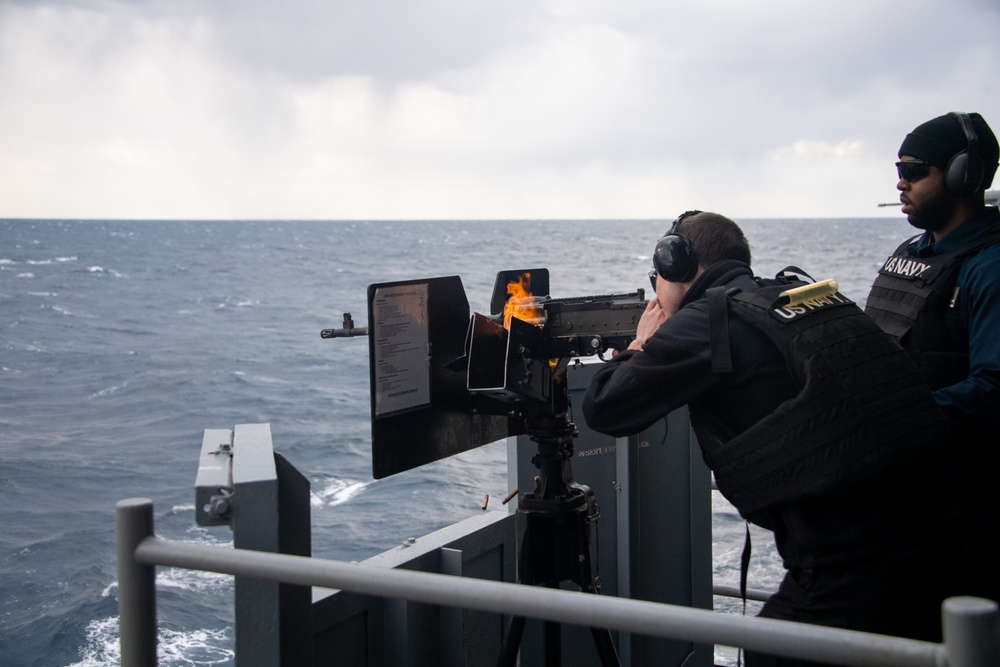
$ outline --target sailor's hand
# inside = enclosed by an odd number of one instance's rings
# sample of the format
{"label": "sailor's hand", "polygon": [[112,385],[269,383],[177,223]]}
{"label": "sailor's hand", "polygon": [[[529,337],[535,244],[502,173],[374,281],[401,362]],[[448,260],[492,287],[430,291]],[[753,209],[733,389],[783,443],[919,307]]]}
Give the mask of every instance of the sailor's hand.
{"label": "sailor's hand", "polygon": [[636,338],[629,344],[628,349],[637,350],[642,350],[645,342],[666,320],[667,316],[661,307],[657,299],[655,298],[649,300],[645,310],[638,323],[636,333]]}

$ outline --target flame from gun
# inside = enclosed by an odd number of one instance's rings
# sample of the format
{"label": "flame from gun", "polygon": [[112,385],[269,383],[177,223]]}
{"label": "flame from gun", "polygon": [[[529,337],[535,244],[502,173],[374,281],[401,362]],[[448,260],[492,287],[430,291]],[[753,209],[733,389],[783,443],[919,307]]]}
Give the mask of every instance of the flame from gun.
{"label": "flame from gun", "polygon": [[545,310],[538,299],[531,293],[531,272],[525,272],[519,276],[517,280],[508,282],[507,287],[508,298],[504,306],[503,319],[504,327],[510,329],[510,317],[516,317],[521,320],[534,325],[544,324],[546,320]]}

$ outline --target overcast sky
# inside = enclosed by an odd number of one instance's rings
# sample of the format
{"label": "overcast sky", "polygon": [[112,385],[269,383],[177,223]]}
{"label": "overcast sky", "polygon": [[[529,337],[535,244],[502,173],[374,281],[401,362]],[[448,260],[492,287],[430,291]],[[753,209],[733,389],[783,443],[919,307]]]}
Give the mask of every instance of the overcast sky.
{"label": "overcast sky", "polygon": [[715,210],[735,218],[900,216],[898,209],[877,208],[879,202],[896,201],[894,161],[902,137],[919,123],[952,110],[978,111],[1000,132],[1000,2],[996,0],[606,0],[276,0],[0,1],[0,217],[266,219],[601,218],[671,218],[687,208]]}

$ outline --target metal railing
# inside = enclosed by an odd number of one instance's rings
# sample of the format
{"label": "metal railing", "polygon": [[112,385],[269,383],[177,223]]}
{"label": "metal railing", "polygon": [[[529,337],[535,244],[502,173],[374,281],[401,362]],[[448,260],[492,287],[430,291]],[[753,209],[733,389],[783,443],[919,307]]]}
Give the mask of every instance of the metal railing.
{"label": "metal railing", "polygon": [[746,648],[752,651],[853,666],[938,667],[980,667],[1000,665],[1000,613],[995,602],[969,597],[951,598],[943,603],[943,644],[934,643],[769,619],[720,614],[699,609],[431,573],[386,569],[335,561],[239,549],[227,549],[170,541],[155,537],[152,500],[135,498],[119,501],[116,510],[121,660],[123,667],[144,667],[156,664],[155,566],[167,566],[257,578],[304,586],[322,586],[377,596],[451,607],[529,617],[577,625],[612,629],[659,637]]}

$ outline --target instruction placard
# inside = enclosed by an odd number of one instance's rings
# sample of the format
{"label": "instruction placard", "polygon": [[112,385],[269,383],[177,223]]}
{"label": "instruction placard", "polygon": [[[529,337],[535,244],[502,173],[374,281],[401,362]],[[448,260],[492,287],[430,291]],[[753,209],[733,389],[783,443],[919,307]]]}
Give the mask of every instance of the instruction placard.
{"label": "instruction placard", "polygon": [[429,334],[427,302],[428,298],[428,283],[411,283],[376,287],[372,303],[371,320],[374,327],[375,369],[375,417],[430,404]]}

